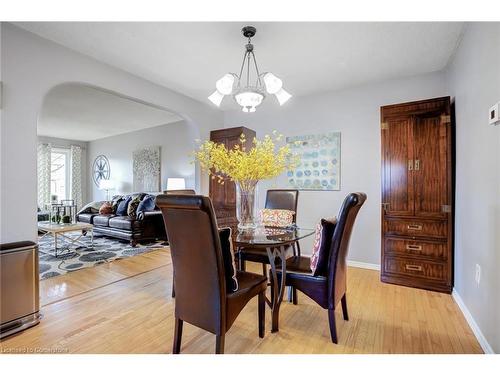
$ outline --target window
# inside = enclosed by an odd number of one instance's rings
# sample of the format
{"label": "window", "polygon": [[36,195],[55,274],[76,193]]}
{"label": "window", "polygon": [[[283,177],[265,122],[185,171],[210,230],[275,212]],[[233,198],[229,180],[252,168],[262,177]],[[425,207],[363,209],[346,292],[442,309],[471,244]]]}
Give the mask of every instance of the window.
{"label": "window", "polygon": [[59,149],[53,148],[51,152],[51,188],[50,192],[51,196],[56,195],[58,202],[65,199],[69,199],[70,195],[70,154],[69,150],[63,149]]}

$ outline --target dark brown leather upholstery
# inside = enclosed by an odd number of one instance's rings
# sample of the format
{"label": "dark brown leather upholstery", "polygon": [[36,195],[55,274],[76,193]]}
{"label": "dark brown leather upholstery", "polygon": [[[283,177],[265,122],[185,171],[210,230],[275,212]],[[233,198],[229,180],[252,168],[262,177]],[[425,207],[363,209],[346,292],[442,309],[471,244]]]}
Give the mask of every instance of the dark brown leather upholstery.
{"label": "dark brown leather upholstery", "polygon": [[[265,208],[272,209],[282,209],[294,211],[293,223],[296,223],[298,198],[299,191],[294,189],[270,189],[272,190],[267,190],[266,195]],[[266,250],[261,248],[244,247],[239,249],[238,254],[238,258],[240,266],[240,269],[245,270],[245,261],[250,261],[264,264],[269,264],[269,259]],[[300,256],[300,248],[298,242],[295,249],[293,247],[294,255]],[[263,265],[263,274],[267,274],[265,267]]]}
{"label": "dark brown leather upholstery", "polygon": [[83,214],[78,214],[78,221],[81,222],[91,224],[93,224],[93,218],[99,214],[95,213],[81,213]]}
{"label": "dark brown leather upholstery", "polygon": [[191,189],[180,189],[178,190],[167,190],[163,192],[164,194],[171,195],[194,195],[196,194],[195,190]]}
{"label": "dark brown leather upholstery", "polygon": [[221,247],[218,230],[211,200],[207,197],[196,195],[167,195],[157,196],[157,204],[163,213],[165,225],[169,239],[173,265],[176,294],[175,307],[176,328],[173,349],[173,353],[179,353],[180,349],[183,320],[217,335],[215,353],[223,353],[225,333],[229,330],[237,316],[251,298],[259,295],[259,336],[264,337],[264,295],[267,285],[266,277],[245,272],[238,272],[237,277],[240,288],[235,292],[226,291],[225,273]]}
{"label": "dark brown leather upholstery", "polygon": [[[97,213],[87,212],[84,211],[77,214],[77,222],[89,223],[94,225],[94,233],[129,241],[133,247],[140,241],[145,240],[167,240],[162,213],[157,207],[154,211],[140,212],[135,220],[127,216],[118,216],[111,214],[101,215]],[[147,196],[141,192],[141,196]]]}
{"label": "dark brown leather upholstery", "polygon": [[111,214],[105,214],[103,215],[98,215],[93,218],[93,224],[97,226],[109,226],[109,220],[117,215]]}
{"label": "dark brown leather upholstery", "polygon": [[[331,336],[332,342],[337,343],[337,338],[334,311],[339,302],[342,302],[343,315],[345,320],[348,320],[346,293],[347,255],[353,226],[357,215],[366,198],[366,194],[362,193],[351,193],[345,199],[338,215],[336,227],[334,231],[330,251],[327,276],[313,276],[310,267],[310,258],[302,257],[294,257],[287,260],[286,280],[285,281],[286,285],[292,287],[294,303],[296,304],[296,290],[300,290],[325,309],[328,309]],[[278,282],[280,282],[282,276],[282,272],[278,271]]]}
{"label": "dark brown leather upholstery", "polygon": [[109,220],[109,227],[112,228],[128,230],[130,231],[140,229],[142,223],[138,220],[131,218],[128,216],[116,216],[110,219]]}

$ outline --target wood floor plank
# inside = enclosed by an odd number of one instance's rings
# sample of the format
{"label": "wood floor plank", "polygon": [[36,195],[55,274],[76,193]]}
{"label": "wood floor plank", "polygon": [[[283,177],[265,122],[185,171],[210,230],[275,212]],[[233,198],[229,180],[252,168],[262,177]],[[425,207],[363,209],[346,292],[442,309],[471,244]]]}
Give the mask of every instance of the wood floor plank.
{"label": "wood floor plank", "polygon": [[[381,283],[377,271],[349,267],[347,296],[350,321],[343,321],[340,305],[336,314],[339,345],[331,343],[328,325],[327,313],[306,296],[299,292],[299,305],[283,302],[280,317],[280,332],[270,334],[271,312],[266,308],[266,333],[263,339],[258,338],[257,311],[257,299],[252,300],[243,310],[226,337],[226,353],[482,353],[481,348],[452,297],[448,295]],[[171,297],[172,277],[172,266],[168,250],[164,249],[55,277],[41,282],[42,322],[37,326],[0,342],[0,352],[21,351],[28,348],[74,353],[170,353],[172,346],[174,301]],[[189,324],[185,324],[181,349],[182,353],[213,353],[216,337]],[[260,274],[260,266],[249,263],[247,268]]]}

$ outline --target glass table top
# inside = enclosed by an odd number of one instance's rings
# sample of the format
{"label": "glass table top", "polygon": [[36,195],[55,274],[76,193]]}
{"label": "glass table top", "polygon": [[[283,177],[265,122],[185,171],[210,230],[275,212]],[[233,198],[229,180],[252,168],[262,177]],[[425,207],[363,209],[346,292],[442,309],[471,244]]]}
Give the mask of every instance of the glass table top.
{"label": "glass table top", "polygon": [[259,227],[251,231],[243,231],[239,230],[236,232],[235,243],[238,246],[250,245],[258,247],[265,247],[285,245],[307,237],[315,233],[315,229],[297,228],[289,228],[267,227]]}

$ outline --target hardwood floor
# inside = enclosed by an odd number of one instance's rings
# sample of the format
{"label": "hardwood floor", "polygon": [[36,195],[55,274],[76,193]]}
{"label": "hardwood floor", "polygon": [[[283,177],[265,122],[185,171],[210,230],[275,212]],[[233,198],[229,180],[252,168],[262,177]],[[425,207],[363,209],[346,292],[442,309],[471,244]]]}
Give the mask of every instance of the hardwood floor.
{"label": "hardwood floor", "polygon": [[[365,269],[349,268],[347,293],[350,321],[343,321],[339,309],[337,321],[339,345],[332,344],[329,335],[327,313],[300,292],[298,307],[284,301],[280,315],[280,332],[270,334],[270,311],[266,308],[266,331],[264,340],[258,337],[257,314],[257,298],[249,303],[226,336],[226,353],[483,353],[478,343],[460,311],[450,295],[380,283],[379,272]],[[14,352],[109,353],[170,353],[172,347],[174,302],[171,296],[172,268],[168,250],[160,250],[41,281],[41,298],[43,318],[38,326],[0,342],[0,353]],[[185,323],[181,352],[186,353],[214,353],[215,336]],[[259,271],[261,266],[249,264],[249,270]]]}

